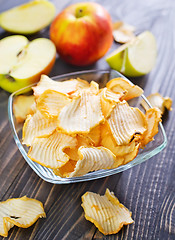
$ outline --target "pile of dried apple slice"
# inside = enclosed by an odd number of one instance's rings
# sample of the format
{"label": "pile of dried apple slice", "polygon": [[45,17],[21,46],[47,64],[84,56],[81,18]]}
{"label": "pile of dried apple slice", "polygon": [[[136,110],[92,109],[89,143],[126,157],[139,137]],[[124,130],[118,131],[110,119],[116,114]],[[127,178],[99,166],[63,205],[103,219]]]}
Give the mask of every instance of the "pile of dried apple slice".
{"label": "pile of dried apple slice", "polygon": [[99,89],[99,84],[93,81],[89,82],[78,78],[59,82],[54,81],[45,75],[42,75],[40,82],[33,88],[34,96],[35,100],[31,107],[32,111],[28,114],[23,127],[23,143],[30,147],[28,153],[28,157],[34,161],[53,170],[55,174],[64,177],[75,177],[84,175],[90,172],[102,169],[111,169],[127,163],[132,160],[137,156],[139,149],[144,147],[148,142],[152,141],[154,136],[158,131],[158,124],[161,119],[160,109],[152,108],[143,113],[139,108],[129,106],[127,101],[142,94],[143,90],[139,87],[130,83],[126,80],[121,78],[117,78],[110,80],[104,88]]}

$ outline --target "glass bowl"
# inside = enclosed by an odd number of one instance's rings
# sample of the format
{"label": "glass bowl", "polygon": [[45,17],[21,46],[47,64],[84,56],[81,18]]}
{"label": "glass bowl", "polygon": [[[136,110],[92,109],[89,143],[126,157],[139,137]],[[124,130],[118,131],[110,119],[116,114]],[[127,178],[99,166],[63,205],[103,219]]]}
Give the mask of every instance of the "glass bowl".
{"label": "glass bowl", "polygon": [[[163,127],[161,123],[159,123],[159,132],[155,137],[154,141],[148,143],[144,149],[140,149],[138,154],[136,158],[130,162],[125,165],[119,166],[118,168],[107,170],[100,170],[92,172],[80,177],[64,178],[55,175],[52,170],[37,163],[32,161],[27,155],[28,149],[24,144],[23,146],[21,142],[22,136],[22,128],[23,124],[16,123],[13,111],[13,102],[16,96],[25,92],[26,87],[10,95],[8,103],[8,112],[10,125],[12,130],[14,139],[18,147],[24,158],[29,165],[36,173],[39,176],[44,180],[51,183],[58,184],[64,184],[87,181],[100,178],[112,175],[117,173],[122,172],[147,160],[153,156],[159,153],[167,144],[167,140],[165,132]],[[106,70],[88,70],[90,71],[85,71],[70,73],[58,76],[51,78],[57,81],[61,81],[66,80],[71,78],[75,78],[79,77],[88,81],[94,80],[99,83],[100,87],[104,87],[109,80],[117,77],[121,77],[126,79],[130,82],[128,79],[121,74],[113,70],[110,71]],[[151,106],[146,98],[142,95],[141,97],[132,99],[129,103],[132,106],[139,107],[143,112],[143,110],[139,102],[144,101],[150,108]],[[36,84],[34,84],[26,88],[30,88]]]}

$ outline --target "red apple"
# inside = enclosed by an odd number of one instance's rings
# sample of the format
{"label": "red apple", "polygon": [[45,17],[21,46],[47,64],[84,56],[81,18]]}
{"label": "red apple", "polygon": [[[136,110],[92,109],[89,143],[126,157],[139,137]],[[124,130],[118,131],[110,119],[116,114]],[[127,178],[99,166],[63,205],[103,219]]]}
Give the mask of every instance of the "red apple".
{"label": "red apple", "polygon": [[71,5],[62,11],[54,20],[51,25],[50,30],[50,36],[51,40],[55,43],[58,54],[67,62],[79,66],[83,66],[91,64],[95,62],[102,57],[103,57],[110,47],[112,43],[113,39],[112,32],[112,24],[110,16],[104,8],[100,5],[96,3],[90,2],[84,2]]}

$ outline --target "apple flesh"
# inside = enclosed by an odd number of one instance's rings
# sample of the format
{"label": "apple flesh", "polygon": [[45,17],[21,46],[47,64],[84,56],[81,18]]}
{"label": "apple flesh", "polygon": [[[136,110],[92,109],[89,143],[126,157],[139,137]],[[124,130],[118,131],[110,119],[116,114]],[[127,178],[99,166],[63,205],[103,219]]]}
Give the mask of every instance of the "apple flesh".
{"label": "apple flesh", "polygon": [[144,75],[150,72],[154,66],[156,61],[157,51],[156,42],[155,38],[151,32],[147,31],[145,31],[139,35],[130,42],[123,45],[113,52],[108,56],[107,56],[106,60],[110,66],[112,68],[122,73],[126,76],[131,77],[135,77]]}
{"label": "apple flesh", "polygon": [[0,87],[9,92],[13,92],[19,90],[17,89],[23,88],[35,82],[39,81],[41,74],[49,74],[55,62],[56,56],[56,49],[53,43],[49,39],[43,38],[39,38],[29,42],[27,38],[23,36],[19,35],[14,35],[5,38],[0,41]]}
{"label": "apple flesh", "polygon": [[50,2],[46,0],[35,0],[30,2],[16,7],[6,11],[1,14],[0,15],[0,26],[4,29],[10,32],[22,34],[32,34],[39,31],[51,23],[55,15],[55,6]]}
{"label": "apple flesh", "polygon": [[96,3],[90,2],[80,3],[74,4],[68,7],[61,12],[54,20],[51,25],[50,30],[50,36],[51,40],[55,43],[57,51],[60,57],[67,62],[74,65],[81,66],[89,65],[95,62],[99,59],[104,56],[110,47],[113,41],[112,30],[112,24],[110,16],[104,8],[100,5]]}

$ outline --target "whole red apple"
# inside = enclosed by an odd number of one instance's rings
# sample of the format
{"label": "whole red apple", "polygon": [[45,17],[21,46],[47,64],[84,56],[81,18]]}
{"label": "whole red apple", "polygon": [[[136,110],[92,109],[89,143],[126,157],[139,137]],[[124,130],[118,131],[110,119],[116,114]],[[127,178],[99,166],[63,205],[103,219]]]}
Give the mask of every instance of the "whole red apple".
{"label": "whole red apple", "polygon": [[71,64],[79,66],[83,66],[91,64],[95,62],[102,57],[103,57],[110,47],[112,43],[113,39],[112,32],[112,24],[110,16],[106,10],[100,5],[96,3],[92,2],[84,2],[71,5],[62,11],[54,20],[51,25],[50,30],[50,36],[51,40],[55,43],[57,51],[61,58],[67,62]]}

